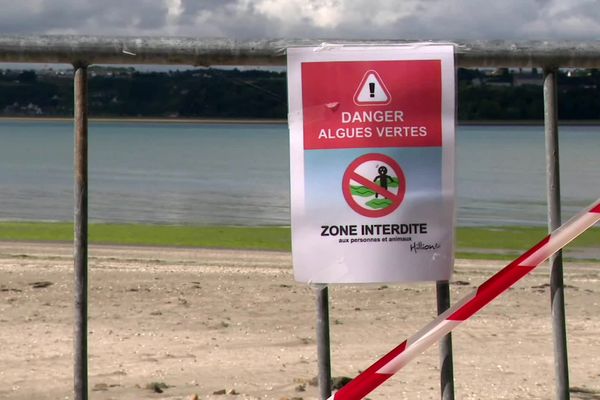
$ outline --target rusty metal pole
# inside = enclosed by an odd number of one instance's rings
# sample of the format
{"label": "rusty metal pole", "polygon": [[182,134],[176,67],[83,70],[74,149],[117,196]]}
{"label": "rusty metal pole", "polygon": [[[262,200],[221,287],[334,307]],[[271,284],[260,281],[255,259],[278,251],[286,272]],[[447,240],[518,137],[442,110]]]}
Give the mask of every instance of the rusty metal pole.
{"label": "rusty metal pole", "polygon": [[87,352],[88,300],[88,267],[87,263],[88,257],[88,127],[87,104],[87,65],[75,65],[74,82],[74,180],[74,273],[75,277],[74,286],[75,307],[74,330],[74,400],[88,400],[88,356]]}
{"label": "rusty metal pole", "polygon": [[[440,348],[440,372],[441,400],[454,400],[454,386],[453,363],[452,338],[450,333],[449,333],[443,337],[439,344]],[[438,281],[436,285],[437,309],[438,315],[450,308],[450,296],[449,281]]]}
{"label": "rusty metal pole", "polygon": [[317,313],[317,320],[316,331],[317,341],[318,363],[318,380],[320,399],[325,400],[331,396],[332,388],[331,367],[330,344],[329,309],[328,289],[327,285],[323,284],[315,285]]}
{"label": "rusty metal pole", "polygon": [[[545,68],[543,86],[546,153],[548,213],[548,231],[552,231],[561,225],[561,211],[560,188],[558,124],[557,85],[557,76],[558,70],[554,68]],[[556,386],[556,400],[566,400],[570,399],[566,325],[564,295],[562,251],[560,251],[550,258],[551,274],[550,280],[551,300],[551,309],[554,341]]]}

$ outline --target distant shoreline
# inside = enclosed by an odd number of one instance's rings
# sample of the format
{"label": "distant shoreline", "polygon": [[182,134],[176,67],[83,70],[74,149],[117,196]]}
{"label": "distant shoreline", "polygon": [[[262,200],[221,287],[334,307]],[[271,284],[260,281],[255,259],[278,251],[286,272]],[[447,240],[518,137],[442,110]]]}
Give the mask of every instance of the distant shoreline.
{"label": "distant shoreline", "polygon": [[[92,117],[87,119],[91,123],[134,123],[149,124],[153,123],[162,124],[207,124],[258,125],[264,124],[271,125],[283,125],[287,124],[287,119],[267,119],[245,118],[178,118],[156,117]],[[467,120],[457,122],[457,126],[544,126],[544,120]],[[41,117],[0,117],[0,122],[4,121],[27,122],[35,121],[38,122],[71,122],[73,118],[67,117],[53,117],[43,116]],[[563,120],[558,122],[560,126],[600,126],[600,120]]]}
{"label": "distant shoreline", "polygon": [[[472,120],[474,121],[468,120],[466,121],[458,121],[458,126],[544,126],[544,120]],[[558,120],[559,126],[600,126],[600,120]]]}
{"label": "distant shoreline", "polygon": [[[258,124],[256,125],[265,124],[273,125],[282,124],[287,124],[287,120],[283,119],[241,119],[234,118],[230,119],[218,118],[189,118],[133,117],[95,117],[87,119],[91,123],[138,123],[183,124],[230,124],[239,125]],[[67,117],[0,117],[0,121],[29,122],[33,121],[38,122],[70,122],[74,119]]]}

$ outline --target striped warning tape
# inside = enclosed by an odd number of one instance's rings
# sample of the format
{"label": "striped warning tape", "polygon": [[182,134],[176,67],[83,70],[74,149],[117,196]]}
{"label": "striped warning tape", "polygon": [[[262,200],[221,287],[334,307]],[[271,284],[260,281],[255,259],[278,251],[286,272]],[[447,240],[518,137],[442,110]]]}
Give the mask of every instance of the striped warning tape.
{"label": "striped warning tape", "polygon": [[395,348],[330,397],[329,400],[356,400],[361,399],[405,366],[414,358],[430,346],[435,343],[461,323],[473,315],[548,258],[597,222],[600,218],[600,198],[596,203],[578,214],[560,227],[555,230],[540,242],[486,281],[476,290],[459,301],[414,335]]}

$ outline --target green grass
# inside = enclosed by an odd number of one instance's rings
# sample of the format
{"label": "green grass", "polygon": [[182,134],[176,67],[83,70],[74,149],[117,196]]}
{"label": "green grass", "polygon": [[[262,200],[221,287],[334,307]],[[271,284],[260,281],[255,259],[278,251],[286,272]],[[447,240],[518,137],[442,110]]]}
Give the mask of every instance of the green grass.
{"label": "green grass", "polygon": [[[214,226],[185,226],[126,224],[91,224],[89,230],[89,243],[108,244],[163,246],[277,250],[290,251],[290,227],[236,227]],[[541,227],[516,227],[488,228],[462,227],[457,229],[457,238],[456,243],[457,257],[464,258],[497,259],[512,259],[535,244],[546,236],[546,230]],[[71,223],[0,222],[0,240],[7,241],[73,241],[73,227]],[[568,249],[578,248],[599,249],[596,254],[600,254],[600,228],[594,228],[585,233],[570,245]]]}
{"label": "green grass", "polygon": [[[524,250],[543,239],[547,234],[546,228],[540,227],[521,227],[475,228],[457,228],[457,247],[462,248],[468,247],[475,248],[501,249],[512,250],[510,249]],[[592,228],[576,239],[570,246],[575,247],[600,247],[600,228]]]}
{"label": "green grass", "polygon": [[[198,247],[221,248],[277,250],[290,250],[290,229],[283,227],[232,227],[210,226],[183,226],[128,224],[91,224],[89,228],[89,243],[104,244],[139,245],[182,247]],[[31,223],[19,222],[11,223],[5,222],[0,224],[0,240],[9,241],[73,241],[73,225],[68,223]]]}
{"label": "green grass", "polygon": [[[546,228],[540,227],[518,227],[470,228],[458,228],[456,241],[457,257],[463,258],[500,259],[512,259],[521,254],[541,240],[548,234]],[[574,254],[579,249],[597,249],[594,259],[600,259],[600,228],[591,228],[565,247],[565,255],[568,259],[570,254]]]}

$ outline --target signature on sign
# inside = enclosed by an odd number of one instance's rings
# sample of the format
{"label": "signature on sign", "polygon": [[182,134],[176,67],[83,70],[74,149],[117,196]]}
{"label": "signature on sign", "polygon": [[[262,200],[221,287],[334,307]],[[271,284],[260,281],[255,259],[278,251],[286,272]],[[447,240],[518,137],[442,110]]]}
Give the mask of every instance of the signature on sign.
{"label": "signature on sign", "polygon": [[410,245],[410,251],[417,253],[420,251],[428,251],[435,250],[441,248],[441,244],[437,242],[432,244],[428,243],[424,243],[421,241],[414,243]]}

